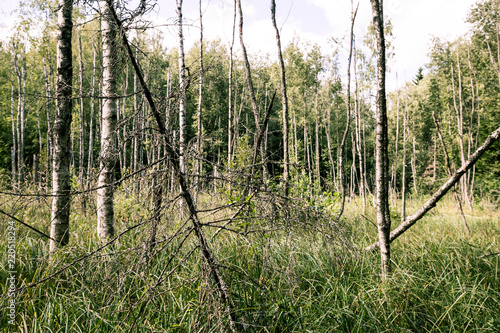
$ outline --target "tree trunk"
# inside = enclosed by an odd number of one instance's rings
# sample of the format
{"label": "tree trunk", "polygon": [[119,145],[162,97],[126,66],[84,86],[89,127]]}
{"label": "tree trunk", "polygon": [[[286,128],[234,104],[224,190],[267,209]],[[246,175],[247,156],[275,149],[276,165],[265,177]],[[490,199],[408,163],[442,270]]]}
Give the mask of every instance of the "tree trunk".
{"label": "tree trunk", "polygon": [[52,161],[53,138],[52,131],[52,119],[50,107],[51,103],[51,92],[50,79],[49,81],[50,75],[50,66],[48,73],[45,57],[43,60],[44,78],[45,78],[46,96],[46,107],[47,129],[47,147],[46,145],[47,153],[47,164],[46,169],[47,185],[50,178]]}
{"label": "tree trunk", "polygon": [[[260,116],[256,100],[251,72],[250,65],[248,58],[246,49],[244,44],[243,35],[243,16],[241,4],[241,0],[237,0],[238,9],[239,13],[239,34],[243,57],[246,73],[248,89],[250,94],[251,104],[255,122],[256,132],[255,138],[259,137],[262,130],[263,130],[260,125]],[[263,148],[261,145],[260,150],[261,158],[263,165],[264,171],[266,168],[264,163],[265,161],[265,153]],[[263,178],[266,180],[267,176],[264,172]],[[254,143],[254,149],[257,149],[255,141]],[[252,175],[254,169],[252,166]]]}
{"label": "tree trunk", "polygon": [[11,75],[12,79],[11,80],[11,114],[12,132],[12,136],[13,144],[11,150],[12,175],[12,187],[15,189],[17,186],[17,134],[15,118],[14,109],[14,104],[15,100],[14,97],[14,77],[15,73],[14,68],[16,54],[15,53],[15,48],[13,48],[13,53],[11,61],[12,70]]}
{"label": "tree trunk", "polygon": [[[129,67],[129,63],[127,62],[126,64],[125,81],[123,89],[123,94],[122,113],[123,120],[127,120],[126,113],[126,106],[128,89]],[[123,152],[123,163],[122,170],[126,170],[127,166],[127,141],[128,143],[127,134],[127,128],[129,125],[128,121],[124,122],[123,129],[123,148],[122,146]]]}
{"label": "tree trunk", "polygon": [[273,26],[275,30],[276,34],[276,39],[278,51],[278,57],[280,69],[281,88],[282,100],[282,106],[283,138],[283,160],[284,164],[283,171],[283,179],[285,192],[285,196],[288,195],[288,188],[287,181],[288,183],[289,165],[289,149],[288,145],[289,141],[288,134],[289,136],[289,123],[287,90],[286,81],[285,68],[283,59],[282,55],[280,35],[276,22],[275,15],[276,7],[275,0],[271,0],[271,13]]}
{"label": "tree trunk", "polygon": [[319,138],[320,134],[319,135],[320,129],[319,122],[318,99],[318,92],[316,88],[315,105],[315,162],[316,182],[316,186],[317,194],[319,194],[321,190],[321,183],[320,162],[320,142]]}
{"label": "tree trunk", "polygon": [[73,26],[72,19],[73,0],[59,0],[57,48],[57,75],[56,98],[56,111],[54,127],[54,145],[52,175],[52,192],[53,198],[52,203],[50,252],[53,253],[59,246],[63,246],[67,244],[69,240],[70,191],[70,171],[69,167],[70,157],[70,137],[72,114],[72,81],[73,73],[71,40],[72,42],[72,30]]}
{"label": "tree trunk", "polygon": [[91,83],[91,89],[90,112],[89,135],[89,149],[88,154],[87,171],[87,175],[90,176],[92,171],[93,165],[93,149],[94,127],[93,123],[95,112],[95,92],[96,70],[96,51],[94,45],[93,60],[93,67]]}
{"label": "tree trunk", "polygon": [[391,225],[388,198],[389,173],[388,166],[388,140],[386,95],[385,88],[386,62],[383,11],[382,0],[370,0],[372,7],[373,22],[377,43],[377,86],[376,109],[376,210],[381,259],[382,279],[386,280],[391,270],[390,255],[390,245],[389,236]]}
{"label": "tree trunk", "polygon": [[[81,39],[81,31],[78,40],[78,44],[79,72],[80,94],[79,103],[80,101],[80,126],[79,149],[79,154],[78,163],[79,175],[80,189],[83,191],[85,184],[84,185],[85,173],[84,161],[85,159],[85,134],[86,130],[83,91],[84,87],[83,80],[83,57]],[[81,200],[81,208],[84,213],[86,209],[86,194],[83,192]]]}
{"label": "tree trunk", "polygon": [[202,173],[202,161],[201,159],[203,155],[202,134],[202,108],[203,86],[203,69],[204,71],[203,62],[203,26],[202,13],[201,0],[199,2],[200,33],[200,51],[199,55],[200,57],[199,61],[200,65],[199,80],[199,90],[198,103],[197,126],[197,134],[198,156],[196,164],[197,168],[196,169],[197,178],[196,183],[196,190],[195,199],[196,201],[200,188],[200,177]]}
{"label": "tree trunk", "polygon": [[[453,63],[451,66],[452,85],[453,91],[453,96],[454,106],[456,114],[457,120],[457,124],[458,140],[460,152],[461,163],[464,164],[465,162],[465,157],[463,137],[463,106],[462,89],[461,68],[458,47],[456,57],[457,57],[458,81],[458,93],[459,107],[457,107],[454,78]],[[461,194],[463,199],[468,205],[470,208],[470,202],[468,196],[468,191],[466,181],[465,177],[460,179],[460,184]]]}
{"label": "tree trunk", "polygon": [[362,121],[361,112],[362,114],[361,106],[359,102],[359,93],[357,73],[356,52],[354,52],[354,67],[355,89],[355,105],[356,127],[356,147],[358,155],[360,175],[359,184],[359,191],[362,199],[363,215],[366,211],[366,171],[364,167],[362,149]]}
{"label": "tree trunk", "polygon": [[[134,173],[138,171],[139,167],[138,168],[139,142],[139,138],[138,134],[139,126],[139,116],[138,93],[138,89],[137,74],[138,73],[134,72],[133,85],[134,93],[133,104],[134,102],[133,109],[134,114],[133,117],[133,131],[134,135],[133,140],[133,148],[131,165]],[[134,187],[137,193],[139,186],[139,182],[135,182]],[[138,59],[138,47],[139,41],[137,41],[136,55],[136,59]]]}
{"label": "tree trunk", "polygon": [[230,46],[230,56],[228,86],[228,167],[232,166],[231,165],[232,159],[233,137],[233,133],[232,114],[233,116],[232,102],[233,66],[233,51],[235,35],[237,8],[236,0],[234,2],[233,28],[232,33],[232,38]]}
{"label": "tree trunk", "polygon": [[405,100],[405,107],[403,115],[403,150],[402,155],[403,153],[402,160],[402,188],[401,192],[402,197],[401,210],[401,222],[405,221],[406,215],[406,147],[408,132],[408,97],[406,93]]}
{"label": "tree trunk", "polygon": [[413,125],[413,136],[412,147],[413,147],[412,151],[412,155],[410,163],[411,165],[413,181],[415,195],[418,196],[418,183],[417,179],[416,162],[416,144],[415,129]]}
{"label": "tree trunk", "polygon": [[395,148],[395,154],[393,167],[392,182],[392,186],[395,191],[397,187],[397,185],[396,187],[397,181],[397,173],[398,161],[399,129],[399,116],[400,102],[399,89],[397,89],[397,93],[396,100],[397,98],[396,107],[396,127]]}
{"label": "tree trunk", "polygon": [[186,132],[185,95],[185,84],[184,41],[183,33],[182,10],[182,6],[183,0],[177,0],[178,31],[179,45],[179,59],[178,57],[179,65],[179,93],[179,134],[180,168],[181,172],[185,174],[187,172],[186,161]]}
{"label": "tree trunk", "polygon": [[17,123],[17,159],[18,185],[23,186],[25,175],[24,152],[24,139],[25,135],[24,131],[25,117],[25,102],[26,80],[26,59],[24,53],[21,57],[22,63],[20,67],[17,61],[17,56],[15,59],[15,69],[17,74],[18,88],[18,100]]}
{"label": "tree trunk", "polygon": [[114,197],[114,187],[112,186],[114,179],[114,173],[117,161],[116,132],[117,113],[116,86],[116,54],[117,50],[116,45],[116,29],[111,8],[112,4],[109,0],[99,1],[101,13],[101,21],[103,57],[103,87],[104,103],[102,111],[101,131],[100,171],[98,180],[97,201],[97,230],[100,239],[104,241],[114,236],[114,209],[113,205]]}
{"label": "tree trunk", "polygon": [[343,135],[342,140],[339,147],[338,155],[339,161],[338,169],[339,180],[341,192],[341,200],[338,214],[335,220],[339,221],[342,215],[344,210],[346,190],[345,186],[344,173],[344,164],[343,160],[344,150],[350,128],[351,106],[350,92],[351,70],[351,66],[353,50],[354,38],[354,26],[355,20],[357,13],[357,7],[355,11],[352,7],[351,19],[350,40],[348,61],[347,76],[346,108],[347,109],[346,116],[346,126]]}
{"label": "tree trunk", "polygon": [[[474,141],[473,134],[473,130],[474,116],[476,109],[476,94],[474,90],[474,80],[475,74],[471,63],[470,56],[470,47],[467,54],[468,65],[470,74],[471,96],[471,110],[469,122],[468,137],[468,146],[467,157],[469,157],[472,149],[472,145]],[[475,167],[473,167],[471,171],[469,169],[466,180],[468,191],[468,196],[470,204],[470,207],[472,210],[474,199],[473,187],[474,183]],[[477,82],[476,85],[477,88]]]}

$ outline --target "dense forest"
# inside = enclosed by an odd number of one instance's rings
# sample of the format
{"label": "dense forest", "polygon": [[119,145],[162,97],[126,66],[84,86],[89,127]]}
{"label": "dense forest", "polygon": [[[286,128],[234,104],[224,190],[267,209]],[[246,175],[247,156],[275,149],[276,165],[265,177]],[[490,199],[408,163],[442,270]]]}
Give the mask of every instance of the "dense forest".
{"label": "dense forest", "polygon": [[350,33],[329,54],[324,47],[296,37],[282,46],[275,15],[279,1],[268,1],[277,44],[275,54],[257,54],[245,48],[244,11],[240,0],[230,1],[234,14],[231,43],[204,39],[203,26],[217,23],[203,21],[203,9],[211,4],[199,1],[198,43],[184,50],[183,0],[177,0],[175,24],[178,45],[168,45],[148,17],[158,2],[140,1],[134,9],[127,1],[29,1],[21,3],[19,21],[0,45],[0,223],[6,235],[0,242],[5,258],[1,275],[4,331],[41,332],[182,332],[465,331],[494,332],[500,325],[500,280],[498,276],[500,221],[500,119],[500,0],[481,0],[471,7],[466,20],[471,30],[455,40],[434,39],[428,52],[430,61],[394,90],[386,92],[385,76],[394,58],[391,20],[383,14],[383,0],[370,0],[374,19],[363,37],[355,38],[357,6],[352,4]]}

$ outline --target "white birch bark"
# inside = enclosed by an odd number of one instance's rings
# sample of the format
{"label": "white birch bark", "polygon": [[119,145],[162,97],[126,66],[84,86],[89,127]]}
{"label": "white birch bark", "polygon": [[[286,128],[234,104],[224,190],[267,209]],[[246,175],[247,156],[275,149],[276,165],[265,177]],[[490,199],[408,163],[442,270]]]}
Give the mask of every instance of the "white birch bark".
{"label": "white birch bark", "polygon": [[113,18],[111,12],[111,3],[107,1],[100,1],[102,38],[103,44],[103,93],[105,97],[102,112],[101,131],[100,171],[98,180],[97,201],[97,231],[100,239],[104,240],[114,235],[114,211],[113,206],[114,194],[113,179],[117,153],[116,140],[117,105],[116,98],[116,30]]}
{"label": "white birch bark", "polygon": [[72,0],[59,0],[57,48],[57,73],[56,96],[56,111],[54,125],[54,143],[52,175],[52,196],[53,194],[51,221],[51,230],[50,235],[52,239],[50,243],[50,252],[52,253],[56,250],[58,246],[63,246],[67,244],[69,240],[70,191],[70,135],[72,115],[72,80],[73,72],[71,40],[72,42],[72,14],[73,4]]}
{"label": "white birch bark", "polygon": [[185,68],[184,45],[183,29],[182,18],[182,6],[183,0],[177,0],[178,31],[179,45],[179,55],[178,59],[179,63],[179,92],[180,90],[179,99],[179,136],[180,164],[180,168],[181,172],[185,174],[187,170],[186,165],[186,135],[185,92]]}
{"label": "white birch bark", "polygon": [[373,24],[377,41],[377,86],[376,109],[376,210],[378,231],[380,247],[382,278],[383,280],[387,279],[391,269],[390,260],[390,245],[389,236],[391,224],[389,211],[388,194],[389,177],[388,158],[388,141],[387,118],[387,111],[385,85],[386,65],[383,9],[382,0],[370,0],[372,7]]}
{"label": "white birch bark", "polygon": [[51,88],[49,79],[50,75],[50,71],[47,71],[46,59],[44,57],[43,61],[44,77],[45,81],[46,93],[46,107],[47,129],[47,169],[46,171],[48,179],[51,171],[52,159],[53,140],[52,129],[52,120],[50,104],[51,96]]}

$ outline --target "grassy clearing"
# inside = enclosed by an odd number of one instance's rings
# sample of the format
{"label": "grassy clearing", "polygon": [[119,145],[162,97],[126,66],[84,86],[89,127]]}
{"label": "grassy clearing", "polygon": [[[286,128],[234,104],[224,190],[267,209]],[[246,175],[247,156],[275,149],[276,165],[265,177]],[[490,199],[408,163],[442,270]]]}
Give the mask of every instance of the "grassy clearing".
{"label": "grassy clearing", "polygon": [[[466,236],[452,200],[446,199],[428,216],[393,243],[394,272],[388,281],[380,283],[378,254],[344,249],[321,232],[288,228],[267,232],[256,232],[244,237],[225,231],[212,240],[215,228],[205,228],[208,238],[231,290],[237,317],[244,332],[497,332],[500,325],[500,255],[478,258],[485,254],[500,251],[500,213],[484,203],[467,213],[472,235]],[[149,224],[132,230],[119,239],[115,246],[76,263],[53,278],[19,294],[16,300],[17,326],[9,325],[4,312],[0,318],[0,327],[6,332],[222,332],[228,329],[227,316],[214,291],[197,247],[197,241],[188,228],[180,229],[184,221],[175,218],[177,206],[165,213],[155,254],[148,263],[143,261],[143,236]],[[48,243],[32,232],[20,226],[16,226],[17,286],[21,287],[45,278],[99,246],[95,231],[95,216],[83,215],[75,210],[72,217],[71,245],[59,253],[52,261],[48,260]],[[352,243],[361,249],[375,239],[375,229],[369,220],[374,220],[374,212],[370,207],[364,215],[357,203],[349,203],[343,223]],[[48,231],[49,211],[47,202],[26,201],[5,203],[3,210],[19,208],[16,216],[44,231]],[[147,205],[138,205],[124,195],[117,198],[117,229],[121,231],[139,222],[147,221]],[[2,295],[2,308],[6,308],[7,268],[5,254],[0,271],[0,291]],[[1,237],[0,249],[4,255],[7,250],[7,238]],[[413,199],[408,208],[409,213],[421,203]],[[9,219],[0,216],[1,227],[5,230]],[[211,219],[224,218],[224,213],[211,213]],[[393,217],[395,225],[399,219],[396,206]],[[182,230],[177,237],[170,238],[177,230]]]}

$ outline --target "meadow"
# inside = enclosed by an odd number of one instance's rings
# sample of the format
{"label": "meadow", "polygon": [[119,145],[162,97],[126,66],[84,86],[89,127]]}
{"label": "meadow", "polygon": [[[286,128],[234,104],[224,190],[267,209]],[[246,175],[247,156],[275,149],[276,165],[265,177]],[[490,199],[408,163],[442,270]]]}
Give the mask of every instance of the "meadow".
{"label": "meadow", "polygon": [[[471,234],[466,234],[452,197],[448,196],[427,216],[392,244],[393,273],[387,281],[381,282],[379,253],[365,253],[362,248],[376,240],[375,211],[369,204],[364,214],[358,199],[350,201],[337,229],[331,233],[315,225],[314,215],[303,216],[308,222],[300,225],[284,224],[277,220],[261,228],[251,229],[260,219],[251,219],[227,229],[206,226],[204,230],[231,294],[238,330],[245,332],[497,332],[500,325],[500,248],[500,213],[493,203],[484,200],[475,204],[474,210],[466,212]],[[16,224],[16,325],[9,325],[5,309],[0,321],[2,332],[224,332],[229,330],[227,311],[217,295],[187,220],[176,215],[179,209],[175,202],[162,218],[153,253],[144,257],[144,236],[148,230],[147,205],[135,203],[134,196],[121,191],[115,200],[117,234],[123,233],[112,245],[102,248],[95,231],[95,215],[81,212],[76,204],[72,207],[70,244],[50,259],[47,240],[26,227]],[[16,209],[18,218],[38,229],[47,232],[50,218],[50,204],[47,198],[30,197],[14,201],[3,200],[3,211]],[[3,310],[7,305],[7,238],[5,233],[0,242],[3,258],[0,273],[0,289]],[[226,204],[228,199],[213,195],[200,197],[200,202]],[[399,223],[399,201],[391,201],[393,226]],[[408,212],[418,208],[422,201],[414,198],[409,201]],[[220,221],[225,213],[212,210],[211,219]],[[6,231],[10,218],[1,216],[1,228]]]}

